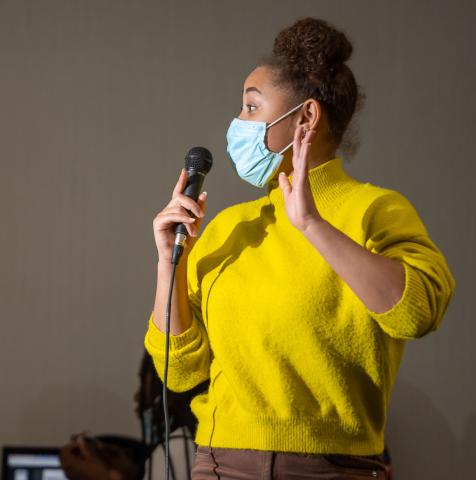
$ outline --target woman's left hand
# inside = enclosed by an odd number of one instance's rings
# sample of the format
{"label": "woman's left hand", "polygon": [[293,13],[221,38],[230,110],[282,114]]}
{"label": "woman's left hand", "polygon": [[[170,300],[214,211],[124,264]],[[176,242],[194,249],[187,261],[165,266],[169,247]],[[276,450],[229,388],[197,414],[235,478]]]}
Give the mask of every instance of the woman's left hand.
{"label": "woman's left hand", "polygon": [[298,126],[295,131],[293,146],[293,155],[292,159],[293,167],[293,173],[292,186],[285,173],[281,172],[278,177],[280,187],[283,193],[285,204],[285,208],[290,221],[294,227],[303,232],[312,224],[323,220],[316,208],[310,185],[308,174],[308,160],[311,142],[317,131],[309,129],[301,141],[303,126]]}

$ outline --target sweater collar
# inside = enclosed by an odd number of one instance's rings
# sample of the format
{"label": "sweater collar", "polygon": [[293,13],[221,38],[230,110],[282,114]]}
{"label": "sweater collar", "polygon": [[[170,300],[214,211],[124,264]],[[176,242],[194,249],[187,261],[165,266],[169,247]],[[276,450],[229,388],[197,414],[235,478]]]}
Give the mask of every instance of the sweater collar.
{"label": "sweater collar", "polygon": [[[323,208],[335,205],[338,201],[347,191],[355,186],[359,182],[347,174],[342,165],[342,158],[337,156],[321,164],[308,170],[311,190],[315,199],[317,204]],[[267,195],[271,203],[276,204],[283,204],[283,195],[277,178],[268,182],[267,187]],[[287,177],[292,184],[292,174]]]}

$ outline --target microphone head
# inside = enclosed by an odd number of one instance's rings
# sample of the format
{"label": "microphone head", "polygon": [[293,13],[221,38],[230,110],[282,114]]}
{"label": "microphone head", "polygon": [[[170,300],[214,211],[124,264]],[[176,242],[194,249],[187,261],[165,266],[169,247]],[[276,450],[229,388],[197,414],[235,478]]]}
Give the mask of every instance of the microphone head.
{"label": "microphone head", "polygon": [[213,164],[213,160],[211,152],[205,147],[198,146],[190,149],[185,158],[185,168],[188,170],[193,169],[202,173],[207,174],[210,170]]}

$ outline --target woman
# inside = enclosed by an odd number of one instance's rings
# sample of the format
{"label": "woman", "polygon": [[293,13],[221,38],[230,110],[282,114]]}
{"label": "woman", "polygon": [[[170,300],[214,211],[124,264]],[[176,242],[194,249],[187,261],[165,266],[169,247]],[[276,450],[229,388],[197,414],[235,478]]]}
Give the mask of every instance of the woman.
{"label": "woman", "polygon": [[399,192],[356,180],[344,171],[341,157],[335,155],[360,98],[357,83],[346,62],[353,49],[346,36],[322,20],[305,17],[277,35],[271,57],[263,59],[244,81],[242,113],[232,121],[227,133],[228,153],[240,178],[259,187],[266,186],[266,196],[226,208],[211,220],[197,241],[197,233],[205,210],[206,194],[202,193],[196,202],[181,194],[187,182],[186,173],[182,172],[169,203],[152,222],[159,255],[157,296],[144,341],[160,377],[164,374],[165,310],[175,223],[184,221],[192,238],[177,273],[172,307],[169,372],[169,389],[184,392],[210,377],[210,390],[193,398],[191,407],[198,420],[196,457],[192,472],[193,479],[224,478],[388,478],[383,460],[386,411],[406,342],[438,329],[456,284],[441,251],[435,246],[412,204]]}

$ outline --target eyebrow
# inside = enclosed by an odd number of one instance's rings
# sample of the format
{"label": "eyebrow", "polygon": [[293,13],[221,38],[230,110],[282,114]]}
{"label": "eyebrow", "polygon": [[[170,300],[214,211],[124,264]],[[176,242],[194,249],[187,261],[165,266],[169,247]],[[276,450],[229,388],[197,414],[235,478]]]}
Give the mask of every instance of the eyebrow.
{"label": "eyebrow", "polygon": [[241,93],[247,93],[251,91],[255,91],[259,93],[259,94],[263,94],[262,93],[257,87],[252,86],[245,89],[247,90]]}

